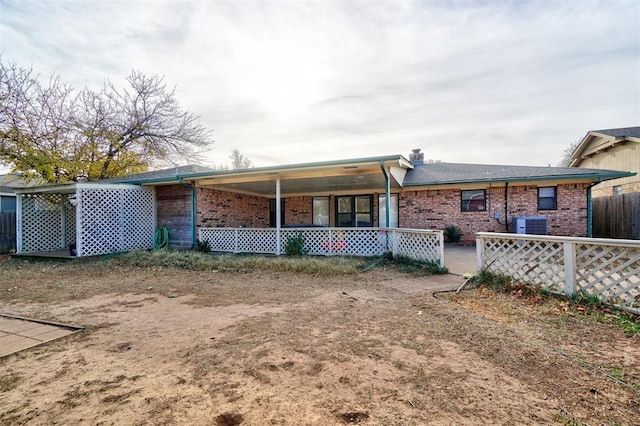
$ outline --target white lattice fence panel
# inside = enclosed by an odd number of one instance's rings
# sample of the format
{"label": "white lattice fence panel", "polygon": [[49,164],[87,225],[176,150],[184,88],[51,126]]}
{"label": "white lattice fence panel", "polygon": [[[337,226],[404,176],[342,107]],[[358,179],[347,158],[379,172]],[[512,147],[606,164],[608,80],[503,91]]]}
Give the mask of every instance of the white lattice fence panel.
{"label": "white lattice fence panel", "polygon": [[330,242],[329,244],[330,233],[330,229],[310,228],[301,228],[297,229],[281,229],[282,241],[281,253],[285,254],[285,248],[289,238],[295,238],[301,235],[304,239],[304,247],[309,255],[328,255],[330,251]]}
{"label": "white lattice fence panel", "polygon": [[21,217],[22,227],[22,252],[52,251],[64,248],[61,231],[62,227],[62,209],[61,202],[63,194],[30,194],[22,197]]}
{"label": "white lattice fence panel", "polygon": [[123,240],[122,251],[126,251],[140,249],[147,249],[152,247],[155,228],[155,196],[153,190],[149,188],[141,188],[139,189],[127,189],[119,190],[121,198],[123,223],[122,231],[124,236]]}
{"label": "white lattice fence panel", "polygon": [[136,189],[126,189],[79,189],[81,234],[80,238],[81,256],[88,256],[126,251],[126,250],[151,248],[153,239],[155,216],[154,199],[152,190],[144,188]]}
{"label": "white lattice fence panel", "polygon": [[443,241],[443,235],[439,232],[424,232],[405,230],[397,230],[392,233],[396,240],[394,246],[394,256],[403,256],[418,260],[423,260],[430,261],[442,264],[441,252]]}
{"label": "white lattice fence panel", "polygon": [[269,229],[237,228],[238,240],[238,252],[245,253],[268,253],[277,254],[277,231],[274,229]]}
{"label": "white lattice fence panel", "polygon": [[540,286],[551,291],[561,291],[565,285],[564,259],[562,242],[531,239],[526,240],[513,238],[484,238],[483,243],[483,267],[491,271],[508,275],[519,281]]}
{"label": "white lattice fence panel", "polygon": [[332,234],[332,245],[338,249],[332,254],[337,255],[364,256],[378,256],[385,253],[386,243],[386,231],[382,231],[375,228],[337,228]]}
{"label": "white lattice fence panel", "polygon": [[576,244],[576,279],[578,288],[589,294],[596,295],[600,298],[613,304],[625,307],[640,313],[640,247],[610,246],[598,244]]}
{"label": "white lattice fence panel", "polygon": [[236,252],[236,229],[226,228],[199,228],[199,240],[208,242],[212,252]]}

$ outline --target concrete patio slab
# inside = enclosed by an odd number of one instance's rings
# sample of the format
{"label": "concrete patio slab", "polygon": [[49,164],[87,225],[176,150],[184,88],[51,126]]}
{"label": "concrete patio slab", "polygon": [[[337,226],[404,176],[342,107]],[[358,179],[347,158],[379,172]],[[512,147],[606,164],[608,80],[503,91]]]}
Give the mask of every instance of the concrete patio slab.
{"label": "concrete patio slab", "polygon": [[5,314],[0,314],[0,358],[25,349],[32,347],[66,336],[71,335],[83,329],[72,325],[63,324],[12,316]]}
{"label": "concrete patio slab", "polygon": [[476,250],[475,246],[470,246],[446,244],[444,253],[445,265],[449,270],[449,273],[457,275],[463,275],[466,273],[477,273],[476,256]]}

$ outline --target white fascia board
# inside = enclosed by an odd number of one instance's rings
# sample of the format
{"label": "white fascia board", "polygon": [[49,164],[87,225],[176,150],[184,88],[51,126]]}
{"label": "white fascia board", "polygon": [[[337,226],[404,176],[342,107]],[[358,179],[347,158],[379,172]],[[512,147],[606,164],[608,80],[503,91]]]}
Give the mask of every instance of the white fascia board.
{"label": "white fascia board", "polygon": [[391,175],[399,186],[402,187],[403,185],[403,181],[407,171],[407,169],[405,168],[396,167],[392,166],[391,168],[390,166],[390,173]]}

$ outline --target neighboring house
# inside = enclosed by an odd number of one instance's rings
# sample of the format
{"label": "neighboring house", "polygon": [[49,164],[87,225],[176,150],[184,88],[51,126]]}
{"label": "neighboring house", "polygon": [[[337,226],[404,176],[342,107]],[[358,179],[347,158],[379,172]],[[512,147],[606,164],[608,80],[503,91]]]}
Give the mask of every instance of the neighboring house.
{"label": "neighboring house", "polygon": [[[450,225],[460,227],[465,241],[473,241],[479,231],[514,232],[515,218],[532,218],[537,227],[522,227],[517,232],[544,233],[552,235],[585,236],[590,235],[590,188],[594,183],[633,175],[613,170],[448,163],[422,164],[422,154],[415,150],[408,160],[400,155],[288,165],[237,170],[213,170],[196,166],[180,167],[98,182],[47,186],[20,190],[18,204],[22,216],[18,248],[21,253],[61,250],[73,244],[81,255],[100,254],[137,248],[150,248],[155,226],[167,226],[173,248],[189,248],[194,244],[200,230],[230,228],[242,231],[246,252],[276,235],[282,241],[280,230],[295,227],[320,228],[339,228],[334,235],[347,235],[344,239],[383,238],[384,233],[372,237],[345,229],[388,228],[443,229]],[[238,246],[238,232],[219,236],[218,247]],[[319,247],[334,247],[333,242]],[[267,229],[275,227],[276,234]]]}
{"label": "neighboring house", "polygon": [[[600,168],[629,171],[636,173],[640,172],[640,127],[623,128],[589,131],[572,154],[570,166],[581,168]],[[623,177],[606,181],[594,186],[592,193],[594,197],[607,196],[633,192],[640,192],[640,175]]]}
{"label": "neighboring house", "polygon": [[4,254],[12,252],[16,250],[16,206],[17,208],[15,189],[25,187],[29,184],[18,174],[11,173],[0,175],[0,254]]}

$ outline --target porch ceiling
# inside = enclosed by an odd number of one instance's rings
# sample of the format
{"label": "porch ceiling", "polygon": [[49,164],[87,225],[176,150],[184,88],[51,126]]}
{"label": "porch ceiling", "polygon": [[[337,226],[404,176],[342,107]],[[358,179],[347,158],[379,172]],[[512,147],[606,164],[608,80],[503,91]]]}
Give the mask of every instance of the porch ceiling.
{"label": "porch ceiling", "polygon": [[[213,177],[197,180],[198,187],[205,187],[224,191],[244,193],[266,197],[273,197],[276,192],[276,180],[280,178],[281,196],[345,193],[364,193],[376,191],[383,192],[385,187],[385,179],[379,164],[374,165],[342,167],[338,168],[324,168],[320,170],[289,171],[272,173],[259,173],[246,175]],[[392,188],[400,188],[398,182],[390,175],[390,183]]]}

